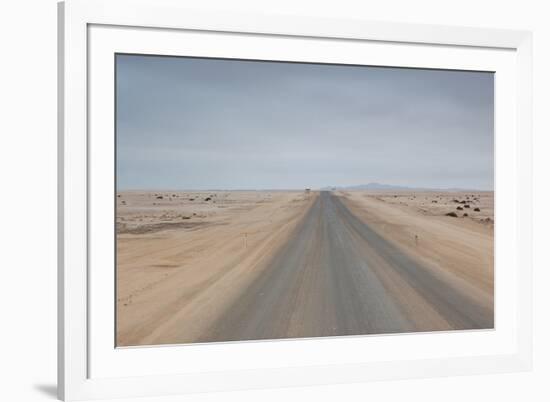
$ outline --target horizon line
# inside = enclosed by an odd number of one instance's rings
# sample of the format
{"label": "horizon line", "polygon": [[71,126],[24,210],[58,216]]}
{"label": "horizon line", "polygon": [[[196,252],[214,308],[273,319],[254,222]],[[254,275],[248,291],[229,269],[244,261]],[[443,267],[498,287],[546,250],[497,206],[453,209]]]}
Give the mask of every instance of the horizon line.
{"label": "horizon line", "polygon": [[356,190],[393,191],[428,191],[435,192],[439,191],[444,192],[465,191],[480,192],[494,192],[494,189],[465,188],[455,187],[439,188],[433,187],[402,187],[398,186],[383,188],[360,188],[360,186],[326,186],[324,187],[310,188],[306,187],[294,188],[202,188],[130,188],[116,189],[117,192],[130,191],[156,191],[160,192],[167,191],[209,192],[222,191],[304,191],[309,189],[311,191],[336,191],[341,190],[352,191]]}

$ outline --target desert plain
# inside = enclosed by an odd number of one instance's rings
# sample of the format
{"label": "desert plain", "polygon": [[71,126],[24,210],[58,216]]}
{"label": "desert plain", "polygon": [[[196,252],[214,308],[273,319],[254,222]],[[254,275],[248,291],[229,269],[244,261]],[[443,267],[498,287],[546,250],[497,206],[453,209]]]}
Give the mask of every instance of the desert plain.
{"label": "desert plain", "polygon": [[493,299],[494,290],[493,249],[494,201],[493,192],[469,191],[312,191],[122,191],[117,193],[116,336],[117,346],[193,343],[454,330],[489,329],[494,328]]}

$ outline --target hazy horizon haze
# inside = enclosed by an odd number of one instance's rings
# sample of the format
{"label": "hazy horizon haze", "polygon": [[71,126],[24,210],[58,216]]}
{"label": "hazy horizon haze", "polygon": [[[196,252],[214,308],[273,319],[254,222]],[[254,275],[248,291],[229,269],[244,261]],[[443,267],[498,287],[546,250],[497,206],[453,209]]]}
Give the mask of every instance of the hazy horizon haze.
{"label": "hazy horizon haze", "polygon": [[201,190],[224,189],[293,189],[356,186],[374,182],[398,186],[421,188],[458,188],[484,190],[493,190],[493,73],[274,62],[154,56],[116,55],[117,96],[117,189],[189,189]]}

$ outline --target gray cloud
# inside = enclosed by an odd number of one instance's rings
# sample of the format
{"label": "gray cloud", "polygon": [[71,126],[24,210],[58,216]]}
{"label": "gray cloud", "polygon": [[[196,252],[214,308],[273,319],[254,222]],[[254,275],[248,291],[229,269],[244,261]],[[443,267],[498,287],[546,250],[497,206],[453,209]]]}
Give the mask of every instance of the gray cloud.
{"label": "gray cloud", "polygon": [[356,185],[373,181],[406,186],[493,189],[493,73],[267,62],[117,55],[117,180],[119,188],[221,189],[321,187],[331,185]]}

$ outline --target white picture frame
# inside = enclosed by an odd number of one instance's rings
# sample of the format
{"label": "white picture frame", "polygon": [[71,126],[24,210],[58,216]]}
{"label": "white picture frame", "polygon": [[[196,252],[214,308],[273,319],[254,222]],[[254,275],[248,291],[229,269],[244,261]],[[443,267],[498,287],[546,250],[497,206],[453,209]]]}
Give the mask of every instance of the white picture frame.
{"label": "white picture frame", "polygon": [[[504,372],[529,370],[531,366],[531,231],[532,222],[531,175],[531,36],[530,32],[343,20],[326,20],[304,17],[272,15],[248,15],[185,9],[178,0],[70,0],[59,4],[59,228],[58,393],[63,400],[152,396],[196,392],[339,383],[391,379]],[[323,339],[141,348],[122,351],[114,349],[110,307],[115,298],[99,298],[96,294],[108,294],[114,275],[109,276],[109,238],[101,235],[113,223],[111,212],[101,201],[107,192],[97,181],[113,172],[111,163],[96,163],[111,159],[108,131],[112,128],[112,73],[108,58],[120,51],[160,54],[222,55],[229,57],[322,61],[353,63],[357,46],[368,46],[375,58],[359,62],[397,66],[493,70],[497,72],[496,91],[496,188],[507,196],[496,201],[496,211],[506,208],[510,213],[495,225],[496,248],[496,327],[494,332],[477,332]],[[313,50],[303,52],[306,40]],[[105,249],[98,245],[105,238]],[[449,344],[458,345],[449,352]],[[202,40],[205,35],[216,40]]]}

